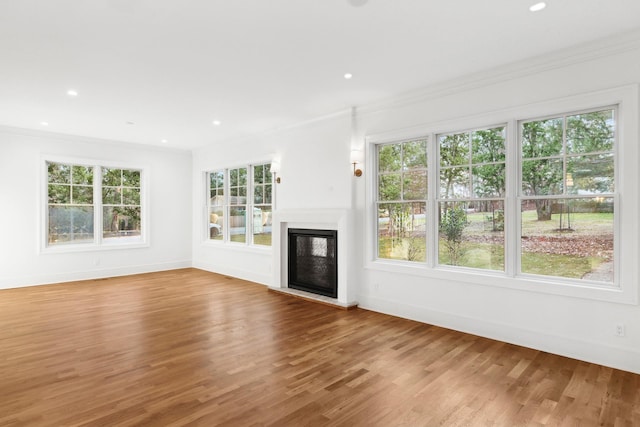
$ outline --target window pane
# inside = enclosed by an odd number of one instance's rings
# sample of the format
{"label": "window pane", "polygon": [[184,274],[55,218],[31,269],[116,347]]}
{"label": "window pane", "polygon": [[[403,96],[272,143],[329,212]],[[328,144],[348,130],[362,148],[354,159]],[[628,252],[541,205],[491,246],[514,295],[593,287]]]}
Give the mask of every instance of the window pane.
{"label": "window pane", "polygon": [[420,169],[427,169],[426,144],[426,140],[418,140],[420,141],[403,142],[403,170]]}
{"label": "window pane", "polygon": [[613,154],[596,154],[598,155],[570,157],[567,160],[567,174],[566,179],[567,193],[572,194],[591,194],[612,193],[614,190],[614,159]]}
{"label": "window pane", "polygon": [[505,144],[504,127],[499,127],[497,128],[482,130],[478,130],[472,133],[472,141],[473,155],[472,160],[474,164],[484,163],[501,162],[505,162]]}
{"label": "window pane", "polygon": [[229,221],[229,228],[230,240],[234,242],[246,242],[246,206],[234,206],[230,208]]}
{"label": "window pane", "polygon": [[229,182],[231,187],[236,187],[239,185],[238,176],[238,169],[230,169],[229,172],[230,181]]}
{"label": "window pane", "polygon": [[567,151],[570,153],[586,153],[608,151],[613,150],[614,136],[614,110],[605,110],[603,111],[579,114],[567,117]]}
{"label": "window pane", "polygon": [[261,185],[256,185],[254,188],[254,203],[256,204],[260,204],[264,203],[264,187]]}
{"label": "window pane", "polygon": [[421,262],[426,261],[426,203],[395,203],[391,204],[378,204],[378,258],[405,260]]}
{"label": "window pane", "polygon": [[122,176],[122,170],[118,169],[102,168],[102,184],[105,186],[120,186],[122,183],[121,174]]}
{"label": "window pane", "polygon": [[473,178],[473,192],[474,196],[479,198],[498,197],[504,197],[505,193],[505,163],[500,163],[498,164],[488,164],[479,166],[475,166],[472,168]]}
{"label": "window pane", "polygon": [[272,202],[272,184],[269,183],[264,186],[265,190],[264,192],[265,196],[264,201],[265,204],[271,204]]}
{"label": "window pane", "polygon": [[74,185],[72,191],[72,203],[77,204],[93,204],[93,186],[82,186]]}
{"label": "window pane", "polygon": [[140,171],[134,170],[126,170],[126,169],[122,171],[122,185],[130,187],[140,187]]}
{"label": "window pane", "polygon": [[71,168],[69,165],[47,162],[48,174],[48,183],[55,183],[66,184],[71,183]]}
{"label": "window pane", "polygon": [[102,194],[103,204],[107,204],[118,205],[122,203],[121,194],[121,189],[118,187],[102,187]]}
{"label": "window pane", "polygon": [[208,225],[209,229],[209,238],[212,240],[223,240],[223,236],[222,229],[224,221],[224,209],[221,205],[219,206],[212,206],[210,209]]}
{"label": "window pane", "polygon": [[378,166],[379,172],[396,172],[401,170],[402,165],[401,148],[401,144],[391,144],[387,145],[382,145],[378,146]]}
{"label": "window pane", "polygon": [[440,194],[442,198],[466,198],[470,196],[469,191],[469,167],[459,167],[457,168],[442,168],[440,172],[440,186],[441,184]]}
{"label": "window pane", "polygon": [[403,200],[426,200],[427,196],[427,174],[426,170],[418,170],[414,171],[403,173],[404,182],[403,189]]}
{"label": "window pane", "polygon": [[123,188],[123,204],[126,205],[140,205],[140,189],[138,188]]}
{"label": "window pane", "polygon": [[48,245],[54,245],[72,243],[93,243],[93,207],[85,206],[81,207],[69,206],[55,206],[49,205],[48,212]]}
{"label": "window pane", "polygon": [[439,207],[439,241],[438,264],[500,271],[504,271],[504,238],[505,222],[503,201],[475,201],[473,202],[440,202]]}
{"label": "window pane", "polygon": [[521,270],[524,273],[570,278],[609,283],[613,283],[614,229],[614,198],[594,197],[595,198],[524,200],[521,205],[522,230],[521,247],[522,251]]}
{"label": "window pane", "polygon": [[535,158],[555,156],[562,154],[563,142],[563,118],[555,118],[551,119],[524,123],[522,126],[522,158]]}
{"label": "window pane", "polygon": [[253,217],[253,243],[257,245],[262,245],[271,246],[272,242],[272,237],[271,233],[272,227],[272,210],[271,206],[258,206],[254,208]]}
{"label": "window pane", "polygon": [[389,175],[383,175],[379,176],[378,195],[378,200],[400,200],[401,196],[401,174],[391,174]]}
{"label": "window pane", "polygon": [[265,183],[264,182],[264,166],[262,165],[257,165],[259,166],[254,166],[254,183],[259,184]]}
{"label": "window pane", "polygon": [[71,186],[67,185],[61,185],[49,184],[48,189],[48,202],[52,204],[71,204]]}
{"label": "window pane", "polygon": [[246,186],[247,184],[247,168],[240,168],[239,171],[239,185],[242,186]]}
{"label": "window pane", "polygon": [[462,134],[444,135],[439,137],[440,155],[440,163],[442,167],[468,164],[470,163],[469,154],[469,133],[460,133]]}
{"label": "window pane", "polygon": [[541,159],[539,160],[526,160],[522,162],[522,193],[525,195],[557,195],[563,193],[563,163],[562,159]]}
{"label": "window pane", "polygon": [[103,238],[107,239],[130,240],[138,240],[141,235],[141,207],[137,206],[130,206],[126,207],[120,206],[105,206],[103,209]]}
{"label": "window pane", "polygon": [[93,167],[79,166],[72,166],[72,180],[73,184],[77,184],[92,185],[93,183]]}

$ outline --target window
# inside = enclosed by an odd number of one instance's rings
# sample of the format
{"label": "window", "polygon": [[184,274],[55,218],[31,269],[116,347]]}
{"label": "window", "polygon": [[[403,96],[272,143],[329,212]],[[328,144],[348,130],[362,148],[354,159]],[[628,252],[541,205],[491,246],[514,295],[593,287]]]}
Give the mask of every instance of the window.
{"label": "window", "polygon": [[614,248],[615,178],[614,149],[616,108],[608,108],[599,110],[521,122],[520,129],[521,169],[520,204],[521,234],[520,245],[520,272],[525,273],[613,283]]}
{"label": "window", "polygon": [[94,243],[94,194],[93,190],[94,174],[94,167],[47,162],[48,221],[47,236],[47,245],[54,245],[88,243]]}
{"label": "window", "polygon": [[413,261],[426,261],[426,213],[427,191],[427,139],[380,145],[377,148],[377,214],[378,258],[399,259]]}
{"label": "window", "polygon": [[246,216],[247,208],[247,168],[229,169],[229,196],[228,200],[229,208],[229,239],[234,242],[238,242],[245,243],[247,238]]}
{"label": "window", "polygon": [[[614,285],[616,190],[616,125],[618,107],[608,107],[517,121],[497,126],[479,127],[469,131],[430,134],[422,138],[390,143],[382,142],[375,145],[376,180],[375,185],[376,258],[382,260],[404,260],[417,265],[479,270],[539,280],[543,276],[568,284],[575,282]],[[518,139],[510,143],[507,137],[510,126]],[[436,185],[427,187],[428,178]],[[515,148],[510,156],[508,146]],[[435,146],[429,146],[428,141],[436,142]]]}
{"label": "window", "polygon": [[140,170],[106,168],[102,168],[102,195],[103,217],[103,239],[123,239],[129,237],[139,237],[141,233],[141,227]]}
{"label": "window", "polygon": [[260,245],[271,246],[271,242],[272,238],[271,233],[272,204],[272,176],[270,164],[259,165],[253,166],[253,244]]}
{"label": "window", "polygon": [[272,176],[269,163],[264,164],[250,165],[243,167],[213,171],[207,173],[208,194],[208,240],[240,243],[267,246],[271,245],[272,184]]}
{"label": "window", "polygon": [[506,149],[505,144],[505,126],[467,132],[441,135],[437,137],[440,161],[439,178],[440,182],[438,205],[438,264],[504,271],[504,214]]}
{"label": "window", "polygon": [[100,245],[110,243],[142,243],[142,171],[138,169],[115,168],[71,162],[46,161],[47,203],[45,247],[51,247],[69,245]]}
{"label": "window", "polygon": [[224,171],[214,171],[209,174],[209,238],[213,240],[223,240],[222,228],[224,221],[225,204],[224,191]]}

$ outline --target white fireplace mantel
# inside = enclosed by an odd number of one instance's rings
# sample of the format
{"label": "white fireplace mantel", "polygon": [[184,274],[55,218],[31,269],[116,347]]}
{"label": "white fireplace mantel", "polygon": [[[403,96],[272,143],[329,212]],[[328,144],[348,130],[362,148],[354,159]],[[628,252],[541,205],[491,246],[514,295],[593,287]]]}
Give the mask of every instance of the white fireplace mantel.
{"label": "white fireplace mantel", "polygon": [[[270,287],[276,290],[284,291],[342,307],[350,307],[358,304],[355,300],[356,292],[356,286],[353,280],[349,280],[349,266],[352,256],[349,242],[353,241],[353,226],[349,209],[292,209],[275,211],[273,215],[272,241],[274,253],[274,278],[273,283]],[[299,228],[333,230],[337,230],[338,280],[338,295],[335,299],[288,288],[288,241],[287,236],[289,228]]]}

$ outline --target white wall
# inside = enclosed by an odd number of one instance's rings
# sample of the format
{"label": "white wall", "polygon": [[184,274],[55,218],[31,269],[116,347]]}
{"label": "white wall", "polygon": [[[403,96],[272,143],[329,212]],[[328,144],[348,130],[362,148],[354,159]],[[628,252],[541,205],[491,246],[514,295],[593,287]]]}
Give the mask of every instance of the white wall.
{"label": "white wall", "polygon": [[[511,286],[500,287],[475,283],[482,281],[458,274],[442,273],[413,274],[406,269],[384,269],[365,256],[358,299],[361,307],[422,321],[572,357],[640,373],[640,307],[636,304],[625,304],[518,289],[516,280]],[[463,81],[439,91],[434,89],[422,99],[389,106],[379,105],[365,110],[358,120],[361,140],[366,136],[415,132],[431,123],[443,123],[455,130],[456,123],[468,123],[478,116],[510,118],[509,111],[514,108],[531,106],[537,103],[636,84],[640,81],[640,47],[636,47],[624,52],[604,56],[584,55],[571,61],[556,61],[555,65],[535,60],[528,65],[524,63],[497,78],[487,75],[484,79]],[[637,268],[639,216],[639,190],[637,168],[626,168],[630,178],[626,180],[622,202],[627,210],[624,229],[625,240],[632,250],[631,254],[621,253],[619,259],[624,272],[633,271],[634,283],[624,282],[625,289],[633,288],[637,295]],[[627,133],[621,142],[623,152],[632,153],[631,165],[638,165],[637,146],[639,141],[637,127],[639,117],[635,117],[632,134]],[[626,337],[614,336],[617,323],[626,324]],[[359,196],[357,202],[359,211],[367,212],[365,197]],[[360,241],[367,242],[366,228],[363,224]],[[366,192],[364,184],[360,184],[357,192]],[[636,96],[634,115],[638,112]]]}
{"label": "white wall", "polygon": [[[4,128],[0,130],[0,273],[0,288],[5,288],[120,275],[187,267],[191,266],[191,194],[190,190],[191,154],[185,151],[170,150],[41,132],[30,132]],[[141,248],[64,253],[39,253],[40,205],[43,155],[50,155],[128,163],[148,166],[149,190],[150,246]]]}
{"label": "white wall", "polygon": [[350,152],[350,131],[351,123],[350,112],[341,113],[303,125],[256,137],[250,140],[211,146],[193,151],[193,205],[194,213],[193,236],[193,265],[198,268],[230,275],[268,285],[273,283],[273,250],[269,247],[259,247],[249,248],[242,244],[211,242],[206,241],[206,196],[204,175],[206,171],[271,161],[277,157],[281,164],[281,184],[274,184],[275,208],[279,210],[300,208],[309,209],[337,208],[346,209],[351,207]]}

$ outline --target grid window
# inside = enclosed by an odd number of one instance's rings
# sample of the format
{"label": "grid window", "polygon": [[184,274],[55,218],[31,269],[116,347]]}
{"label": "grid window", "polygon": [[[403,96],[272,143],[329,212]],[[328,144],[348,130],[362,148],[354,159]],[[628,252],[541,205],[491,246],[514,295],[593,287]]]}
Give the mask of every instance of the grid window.
{"label": "grid window", "polygon": [[223,169],[207,173],[208,197],[208,239],[213,240],[267,246],[271,246],[272,182],[271,163],[267,163],[231,169]]}
{"label": "grid window", "polygon": [[396,259],[417,262],[426,261],[426,219],[427,181],[427,139],[421,139],[390,144],[378,145],[377,150],[377,252],[379,258]]}
{"label": "grid window", "polygon": [[505,269],[505,215],[506,151],[505,126],[500,126],[466,132],[441,135],[437,137],[439,148],[439,177],[440,181],[438,207],[438,264],[502,271]]}
{"label": "grid window", "polygon": [[524,273],[610,283],[614,281],[614,269],[615,159],[614,152],[616,112],[615,107],[598,110],[522,122],[520,128],[521,163],[520,176],[520,215],[521,225],[520,248],[520,271]]}

